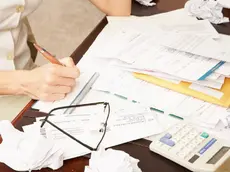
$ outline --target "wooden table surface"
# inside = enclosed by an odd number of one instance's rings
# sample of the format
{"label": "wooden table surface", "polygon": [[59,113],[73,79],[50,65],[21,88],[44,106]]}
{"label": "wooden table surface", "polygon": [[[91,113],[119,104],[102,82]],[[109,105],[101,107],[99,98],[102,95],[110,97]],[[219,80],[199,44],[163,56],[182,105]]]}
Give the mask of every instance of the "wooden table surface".
{"label": "wooden table surface", "polygon": [[[127,152],[135,152],[134,155],[137,155],[140,157],[141,161],[140,166],[146,170],[142,172],[154,172],[152,171],[161,172],[187,172],[189,171],[181,167],[166,159],[155,154],[149,156],[154,157],[151,161],[145,158],[145,154],[150,154],[149,152],[145,153],[147,148],[143,148],[143,151],[137,150],[131,150],[132,146],[125,144],[117,149],[123,149],[123,147],[126,147]],[[132,12],[134,15],[143,16],[151,15],[159,13],[173,10],[183,8],[186,0],[159,0],[156,7],[146,7],[142,6],[137,3],[133,2]],[[103,28],[107,23],[105,17],[77,49],[73,52],[72,56],[75,62],[77,63],[93,42],[97,36]],[[84,168],[88,163],[88,158],[84,157],[76,158],[71,160],[65,161],[64,166],[58,170],[55,171],[59,172],[84,172]],[[35,117],[41,115],[40,113],[29,110],[31,105],[34,102],[31,102],[18,116],[13,122],[16,128],[21,129],[22,126],[32,123],[34,121],[32,118],[28,118],[26,114],[29,114]],[[220,25],[215,25],[219,32],[224,33],[230,35],[230,23]],[[0,172],[11,172],[15,171],[5,165],[0,163]],[[230,17],[230,10],[225,10],[224,15]],[[48,172],[53,171],[49,169],[43,169],[39,171]],[[138,154],[143,154],[139,155]]]}

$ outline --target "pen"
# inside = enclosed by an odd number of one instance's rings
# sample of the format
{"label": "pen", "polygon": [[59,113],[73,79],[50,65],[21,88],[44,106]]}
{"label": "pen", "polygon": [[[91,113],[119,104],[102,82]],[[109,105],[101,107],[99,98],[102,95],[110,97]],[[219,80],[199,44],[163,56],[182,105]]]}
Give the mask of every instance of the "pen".
{"label": "pen", "polygon": [[38,51],[39,52],[48,60],[53,64],[62,65],[64,65],[58,61],[53,55],[46,50],[37,44],[35,43],[33,44],[34,46]]}

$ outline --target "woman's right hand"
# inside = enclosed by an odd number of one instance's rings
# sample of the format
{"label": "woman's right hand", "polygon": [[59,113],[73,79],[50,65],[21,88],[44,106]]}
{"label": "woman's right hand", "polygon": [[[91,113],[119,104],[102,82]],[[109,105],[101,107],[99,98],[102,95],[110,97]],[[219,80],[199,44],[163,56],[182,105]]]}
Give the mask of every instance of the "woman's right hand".
{"label": "woman's right hand", "polygon": [[22,80],[24,80],[23,84],[21,84],[23,92],[23,94],[25,94],[36,100],[49,101],[54,101],[62,99],[66,96],[65,95],[72,91],[72,90],[76,83],[76,79],[79,77],[80,73],[78,69],[75,65],[72,59],[72,58],[69,57],[61,59],[61,63],[65,65],[66,66],[62,66],[54,64],[47,64],[30,71],[28,71],[24,79]]}

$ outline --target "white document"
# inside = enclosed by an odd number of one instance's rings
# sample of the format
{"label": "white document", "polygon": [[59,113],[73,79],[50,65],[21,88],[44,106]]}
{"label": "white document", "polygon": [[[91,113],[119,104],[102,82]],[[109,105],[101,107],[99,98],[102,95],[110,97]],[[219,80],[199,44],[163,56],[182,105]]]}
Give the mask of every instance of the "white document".
{"label": "white document", "polygon": [[104,48],[111,54],[106,54],[100,51],[101,55],[97,54],[93,57],[100,57],[120,60],[121,61],[127,63],[126,67],[135,68],[141,70],[145,70],[156,71],[164,73],[187,80],[193,81],[197,80],[201,77],[208,71],[218,64],[220,61],[210,58],[206,58],[188,53],[182,52],[169,48],[157,45],[154,37],[149,37],[141,33],[124,30],[120,30],[124,36],[120,37],[122,35],[117,34],[115,40],[108,41]]}
{"label": "white document", "polygon": [[162,45],[186,52],[191,53],[205,57],[211,58],[223,61],[230,62],[229,56],[230,54],[230,50],[223,47],[219,40],[217,41],[213,39],[209,36],[203,36],[192,34],[178,34],[172,33],[174,34],[169,34],[164,37],[166,38],[162,38],[161,42],[161,46]]}
{"label": "white document", "polygon": [[201,80],[196,81],[188,80],[170,75],[162,72],[148,70],[144,70],[132,67],[128,67],[130,66],[125,64],[114,62],[110,63],[110,64],[112,68],[113,67],[117,68],[121,70],[138,73],[140,73],[156,77],[163,80],[168,81],[175,84],[180,84],[181,81],[189,82],[202,86],[218,89],[222,89],[221,88],[224,83],[225,79],[225,77],[220,74],[213,73],[204,80],[201,81]]}
{"label": "white document", "polygon": [[[48,113],[53,109],[58,107],[67,106],[71,105],[75,98],[81,94],[81,92],[87,84],[94,74],[94,72],[81,72],[81,73],[80,77],[76,80],[77,83],[75,87],[72,91],[72,92],[67,95],[66,96],[64,99],[57,101],[51,102],[47,102],[39,101],[32,107],[35,109],[37,109],[41,111],[41,112],[45,112]],[[66,110],[58,110],[60,111],[56,111],[55,114],[64,114],[62,113]]]}
{"label": "white document", "polygon": [[221,99],[224,94],[223,92],[216,90],[215,90],[211,88],[205,87],[195,84],[192,84],[188,87],[191,89],[202,93],[213,97],[217,99]]}
{"label": "white document", "polygon": [[216,73],[221,74],[227,77],[230,77],[230,63],[226,63],[218,69],[217,68]]}
{"label": "white document", "polygon": [[[184,25],[197,23],[198,20],[194,17],[188,16],[186,11],[183,9],[180,9],[172,11],[168,12],[165,12],[158,14],[150,16],[140,16],[142,17],[137,16],[121,17],[107,16],[108,23],[113,27],[120,28],[134,29],[139,31],[143,33],[147,33],[152,34],[157,31],[157,32],[161,31],[159,26],[162,26],[167,24],[167,26],[176,25],[181,25],[182,21]],[[173,18],[173,20],[169,20],[169,18]]]}
{"label": "white document", "polygon": [[206,78],[209,80],[214,80],[218,79],[221,75],[222,74],[219,74],[215,72],[213,73]]}
{"label": "white document", "polygon": [[[149,108],[143,107],[139,105],[119,98],[108,94],[99,92],[91,91],[87,96],[83,103],[90,102],[106,101],[110,103],[111,109],[107,130],[106,134],[101,146],[106,148],[135,140],[153,135],[158,134],[162,132],[162,128],[158,123],[156,119],[156,112],[149,111]],[[66,115],[50,116],[49,120],[68,133],[72,135],[79,140],[92,147],[95,148],[103,135],[98,131],[102,128],[101,123],[105,122],[106,115],[108,114],[103,112],[103,105],[99,106],[83,108],[82,110],[78,108],[71,115]],[[68,159],[81,156],[90,153],[90,150],[79,144],[51,126],[47,122],[44,126],[45,130],[45,136],[55,141],[56,144],[62,146],[64,153],[64,159]],[[38,129],[41,124],[40,119],[43,119],[39,117],[34,125],[38,126]],[[27,132],[29,132],[30,127],[26,127],[23,129]]]}
{"label": "white document", "polygon": [[167,24],[167,23],[159,26],[163,31],[168,32],[183,33],[192,34],[192,33],[196,35],[203,35],[210,36],[212,38],[220,38],[220,36],[218,32],[216,30],[211,24],[208,20],[198,20],[195,22],[189,23],[185,23],[185,25],[182,21],[180,24],[170,25]]}
{"label": "white document", "polygon": [[200,117],[207,113],[206,109],[211,109],[212,105],[214,109],[219,109],[217,111],[212,110],[212,114],[216,117],[215,120],[215,124],[214,124],[212,119],[207,117],[206,122],[210,123],[214,126],[217,124],[220,118],[219,113],[221,110],[224,114],[226,112],[226,108],[220,107],[189,96],[184,95],[168,89],[140,80],[134,78],[131,73],[117,70],[111,70],[106,72],[106,75],[101,75],[98,80],[92,88],[96,90],[107,91],[113,94],[121,95],[122,96],[128,98],[128,100],[138,102],[143,105],[161,110],[165,112],[165,114],[174,114],[183,118],[189,118],[197,115]]}

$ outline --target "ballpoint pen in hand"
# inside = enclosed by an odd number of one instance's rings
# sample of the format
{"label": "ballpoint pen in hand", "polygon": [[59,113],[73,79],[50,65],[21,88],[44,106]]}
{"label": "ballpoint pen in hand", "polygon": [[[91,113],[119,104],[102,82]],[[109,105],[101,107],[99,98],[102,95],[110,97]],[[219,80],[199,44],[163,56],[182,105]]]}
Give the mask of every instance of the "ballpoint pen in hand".
{"label": "ballpoint pen in hand", "polygon": [[38,44],[34,43],[34,46],[38,51],[39,52],[48,60],[53,64],[63,65],[62,66],[64,65],[56,59],[53,55],[46,50],[40,46]]}

